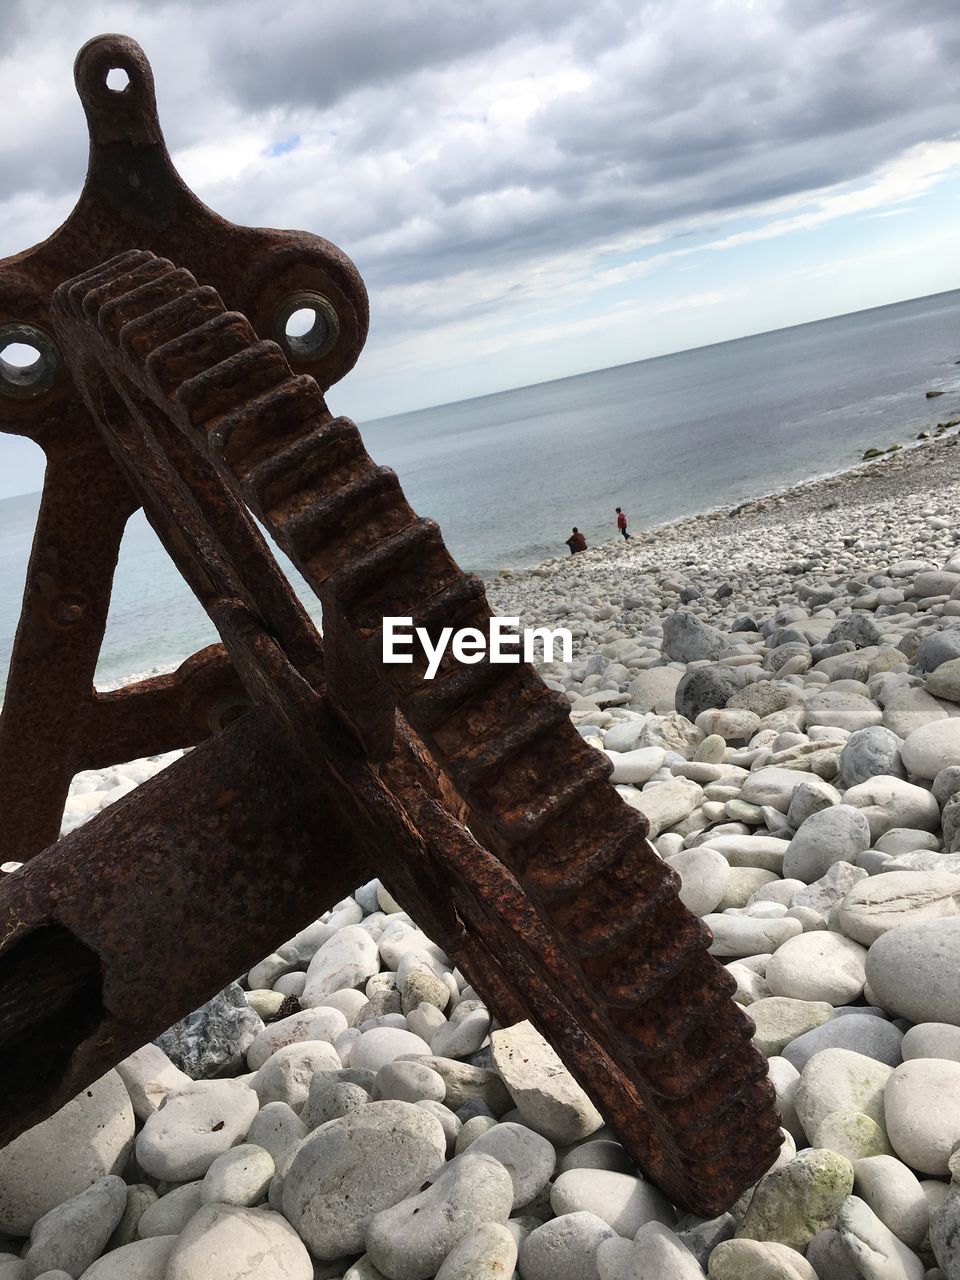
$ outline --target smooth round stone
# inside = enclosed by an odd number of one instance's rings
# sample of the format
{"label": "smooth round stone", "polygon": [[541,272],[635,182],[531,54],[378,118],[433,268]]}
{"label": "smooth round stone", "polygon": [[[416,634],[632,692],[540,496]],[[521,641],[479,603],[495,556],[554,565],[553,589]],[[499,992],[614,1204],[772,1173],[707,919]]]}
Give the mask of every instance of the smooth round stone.
{"label": "smooth round stone", "polygon": [[868,1206],[894,1235],[911,1249],[918,1249],[926,1236],[930,1219],[929,1205],[919,1178],[901,1161],[886,1154],[856,1160],[853,1165],[855,1178],[854,1191]]}
{"label": "smooth round stone", "polygon": [[882,724],[904,739],[919,728],[936,721],[946,719],[947,713],[941,704],[925,690],[920,688],[909,688],[903,690],[887,701],[884,708]]}
{"label": "smooth round stone", "polygon": [[840,728],[852,732],[881,723],[883,712],[870,699],[855,693],[837,692],[828,689],[804,700],[807,726],[820,725]]}
{"label": "smooth round stone", "polygon": [[937,852],[940,848],[940,842],[934,833],[908,828],[893,828],[878,839],[875,846],[879,851],[895,856],[902,856],[910,853],[927,850]]}
{"label": "smooth round stone", "polygon": [[795,1097],[800,1078],[799,1070],[784,1057],[775,1055],[767,1059],[767,1065],[769,1077],[776,1091],[776,1104],[781,1116],[783,1127],[797,1140],[804,1140],[804,1135],[795,1110]]}
{"label": "smooth round stone", "polygon": [[126,1207],[127,1191],[123,1179],[114,1175],[107,1175],[82,1192],[49,1211],[34,1224],[25,1258],[30,1277],[58,1267],[78,1276],[92,1265],[104,1250]]}
{"label": "smooth round stone", "polygon": [[960,1027],[960,988],[956,976],[960,969],[960,918],[951,917],[907,926],[885,933],[869,949],[866,965],[867,981],[879,1003],[891,1013],[907,1017],[914,1023],[945,1022]]}
{"label": "smooth round stone", "polygon": [[[536,1197],[547,1185],[556,1167],[556,1150],[547,1139],[522,1125],[510,1121],[497,1124],[475,1139],[470,1148],[472,1153],[488,1155],[501,1163],[510,1175],[513,1185],[513,1213],[521,1209]],[[586,1148],[604,1146],[620,1146],[615,1143],[598,1141],[575,1148],[575,1152]]]}
{"label": "smooth round stone", "polygon": [[276,1170],[275,1162],[268,1151],[250,1142],[232,1148],[217,1158],[207,1171],[202,1182],[200,1195],[202,1204],[217,1202],[242,1206],[253,1206],[264,1197]]}
{"label": "smooth round stone", "polygon": [[701,916],[713,911],[722,900],[731,871],[731,866],[723,854],[706,846],[685,850],[665,860],[681,877],[679,896],[681,901],[693,914]]}
{"label": "smooth round stone", "polygon": [[432,1055],[423,1059],[424,1063],[441,1075],[446,1085],[445,1105],[454,1111],[475,1100],[482,1100],[494,1115],[501,1117],[515,1104],[498,1070],[479,1067],[446,1058]]}
{"label": "smooth round stone", "polygon": [[[126,1200],[122,1215],[109,1241],[109,1247],[112,1251],[137,1239],[139,1221],[146,1209],[157,1202],[158,1194],[152,1187],[144,1183],[131,1183],[126,1186],[125,1193]],[[132,1170],[128,1170],[128,1176],[132,1176]]]}
{"label": "smooth round stone", "polygon": [[160,1047],[151,1043],[144,1046],[119,1064],[116,1069],[128,1090],[136,1117],[142,1121],[159,1108],[167,1094],[177,1089],[190,1086],[191,1078],[174,1065]]}
{"label": "smooth round stone", "polygon": [[713,933],[713,940],[709,948],[710,954],[723,958],[737,958],[772,952],[789,939],[803,933],[803,927],[800,921],[787,918],[772,919],[729,915],[721,913],[710,913],[704,917],[704,921]]}
{"label": "smooth round stone", "polygon": [[374,1093],[378,1100],[392,1099],[414,1103],[424,1099],[442,1102],[447,1090],[441,1075],[419,1062],[401,1060],[386,1064],[377,1072]]}
{"label": "smooth round stone", "polygon": [[805,820],[791,841],[784,855],[783,876],[799,879],[809,884],[825,875],[833,864],[841,861],[853,864],[859,854],[870,847],[871,839],[869,823],[865,815],[858,809],[845,803],[841,803],[814,813]]}
{"label": "smooth round stone", "polygon": [[629,751],[616,751],[604,748],[604,752],[613,764],[613,771],[610,777],[611,783],[641,785],[646,782],[664,766],[665,752],[659,747],[645,747]]}
{"label": "smooth round stone", "polygon": [[708,1272],[710,1280],[818,1280],[815,1272],[802,1254],[782,1244],[741,1239],[724,1241],[716,1247],[709,1257]]}
{"label": "smooth round stone", "polygon": [[810,932],[788,940],[774,954],[767,967],[766,980],[773,995],[808,1001],[824,1001],[834,1006],[841,1005],[858,998],[862,992],[865,979],[866,948],[841,935],[824,932]]}
{"label": "smooth round stone", "polygon": [[448,1253],[466,1234],[487,1223],[507,1223],[513,1198],[513,1184],[507,1170],[491,1156],[470,1151],[441,1170],[425,1190],[377,1213],[368,1225],[365,1242],[367,1254],[374,1266],[394,1280],[423,1280],[434,1275]]}
{"label": "smooth round stone", "polygon": [[435,1280],[495,1280],[499,1277],[510,1277],[517,1260],[518,1247],[511,1232],[505,1225],[491,1222],[481,1225],[468,1232],[448,1254],[436,1275]]}
{"label": "smooth round stone", "polygon": [[844,898],[839,909],[839,923],[845,935],[868,946],[889,931],[921,922],[960,914],[960,876],[942,872],[892,871],[872,876],[854,885]]}
{"label": "smooth round stone", "polygon": [[169,1095],[163,1107],[147,1119],[136,1143],[136,1156],[141,1168],[152,1177],[169,1182],[184,1182],[203,1177],[215,1159],[244,1138],[258,1109],[258,1095],[244,1083],[235,1080],[196,1081],[190,1087]]}
{"label": "smooth round stone", "polygon": [[924,1280],[924,1267],[917,1255],[898,1239],[863,1200],[856,1196],[850,1196],[841,1208],[837,1223],[843,1242],[854,1265],[867,1280]]}
{"label": "smooth round stone", "polygon": [[853,1189],[854,1172],[849,1160],[830,1150],[813,1149],[799,1152],[792,1160],[766,1174],[757,1185],[737,1233],[738,1237],[760,1241],[775,1241],[802,1252],[815,1234],[820,1230],[833,1225],[840,1206]]}
{"label": "smooth round stone", "polygon": [[271,989],[259,988],[244,992],[247,1002],[257,1015],[264,1021],[274,1016],[283,1004],[285,998],[282,993]]}
{"label": "smooth round stone", "polygon": [[867,781],[871,777],[884,774],[903,778],[907,775],[900,759],[901,738],[889,728],[881,726],[871,726],[852,733],[840,751],[841,776],[848,787]]}
{"label": "smooth round stone", "polygon": [[202,1205],[200,1191],[203,1181],[196,1180],[175,1187],[144,1211],[138,1224],[138,1234],[142,1239],[178,1235]]}
{"label": "smooth round stone", "polygon": [[460,1155],[474,1144],[479,1137],[489,1130],[497,1125],[497,1120],[493,1117],[485,1115],[474,1115],[464,1120],[463,1126],[457,1137],[454,1149],[456,1155]]}
{"label": "smooth round stone", "polygon": [[[167,1280],[169,1262],[178,1238],[172,1234],[144,1240],[133,1241],[104,1255],[82,1273],[82,1280],[143,1280]],[[70,1280],[70,1273],[59,1271],[50,1271],[37,1276],[37,1280]]]}
{"label": "smooth round stone", "polygon": [[179,1238],[172,1253],[164,1280],[235,1280],[239,1277],[256,1276],[257,1280],[314,1280],[314,1267],[309,1254],[295,1231],[281,1215],[266,1209],[242,1207],[228,1204],[209,1204],[200,1209],[188,1224]]}
{"label": "smooth round stone", "polygon": [[712,764],[719,764],[723,762],[726,750],[726,742],[723,736],[713,732],[706,737],[696,750],[693,762]]}
{"label": "smooth round stone", "polygon": [[479,1000],[462,1000],[452,1012],[447,1023],[436,1031],[429,1042],[433,1054],[455,1058],[465,1058],[476,1052],[485,1042],[491,1026],[491,1014]]}
{"label": "smooth round stone", "polygon": [[568,1145],[596,1132],[603,1125],[603,1118],[584,1091],[574,1080],[550,1045],[528,1021],[492,1033],[491,1041],[494,1064],[525,1122],[544,1136],[561,1146]]}
{"label": "smooth round stone", "polygon": [[809,1031],[832,1018],[834,1011],[831,1005],[822,1001],[808,1001],[776,996],[756,1000],[749,1006],[749,1013],[755,1024],[754,1045],[767,1057],[780,1055],[787,1045],[805,1032]]}
{"label": "smooth round stone", "polygon": [[349,1027],[353,1026],[357,1016],[367,1003],[367,998],[365,992],[351,988],[347,988],[329,994],[324,1005],[318,1007],[325,1009],[337,1009],[343,1014],[347,1021]]}
{"label": "smooth round stone", "polygon": [[378,1071],[382,1067],[405,1055],[429,1055],[432,1051],[430,1045],[412,1032],[396,1027],[377,1027],[368,1031],[364,1031],[353,1047],[350,1058],[350,1067]]}
{"label": "smooth round stone", "polygon": [[606,1222],[593,1213],[582,1211],[551,1219],[531,1232],[522,1243],[519,1252],[519,1273],[523,1280],[601,1280],[597,1264],[597,1252],[602,1241],[613,1238],[616,1234]]}
{"label": "smooth round stone", "polygon": [[582,1168],[602,1169],[614,1172],[634,1174],[636,1169],[635,1163],[620,1143],[611,1139],[593,1139],[577,1145],[564,1153],[559,1163],[559,1172]]}
{"label": "smooth round stone", "polygon": [[347,1019],[340,1010],[320,1006],[299,1012],[265,1026],[255,1037],[247,1051],[247,1065],[251,1071],[257,1071],[275,1053],[286,1046],[305,1041],[326,1041],[332,1045],[339,1035],[347,1030]]}
{"label": "smooth round stone", "polygon": [[709,832],[699,847],[708,847],[722,854],[731,867],[754,867],[780,874],[782,870],[784,854],[790,842],[779,838],[754,834],[740,835],[725,835]]}
{"label": "smooth round stone", "polygon": [[819,1124],[817,1130],[817,1145],[843,1156],[850,1161],[878,1155],[892,1155],[893,1151],[883,1127],[875,1120],[863,1113],[851,1110],[839,1110],[830,1113]]}
{"label": "smooth round stone", "polygon": [[842,899],[854,884],[867,877],[868,873],[864,868],[842,861],[833,864],[825,874],[792,896],[790,900],[791,907],[809,907],[825,917],[829,913],[830,909]]}
{"label": "smooth round stone", "polygon": [[802,784],[821,791],[830,798],[837,793],[835,789],[818,777],[795,770],[773,766],[759,769],[750,773],[741,790],[741,798],[747,802],[759,805],[769,805],[783,813],[788,811],[794,791]]}
{"label": "smooth round stone", "polygon": [[829,1048],[848,1049],[892,1067],[901,1063],[903,1032],[884,1018],[853,1012],[837,1017],[796,1038],[783,1049],[782,1056],[801,1071],[813,1055]]}
{"label": "smooth round stone", "polygon": [[251,1124],[247,1134],[247,1141],[268,1151],[276,1165],[280,1165],[292,1149],[308,1132],[300,1117],[286,1103],[276,1102],[261,1108]]}
{"label": "smooth round stone", "polygon": [[875,841],[891,828],[905,826],[934,832],[940,824],[939,806],[929,790],[898,778],[883,775],[875,777],[848,789],[843,795],[843,803],[860,809],[868,819],[871,841]]}
{"label": "smooth round stone", "polygon": [[804,882],[797,879],[781,879],[770,883],[755,892],[749,904],[765,902],[778,903],[790,907],[795,896],[806,888]]}
{"label": "smooth round stone", "polygon": [[372,1102],[355,1113],[330,1121],[305,1140],[298,1150],[283,1180],[282,1211],[316,1258],[323,1261],[362,1252],[369,1223],[377,1213],[414,1194],[445,1162],[447,1140],[439,1121],[423,1107],[396,1101]]}
{"label": "smooth round stone", "polygon": [[741,742],[751,739],[760,727],[760,717],[753,712],[745,709],[728,707],[721,709],[712,709],[704,711],[697,717],[695,723],[707,736],[718,736],[726,742]]}
{"label": "smooth round stone", "polygon": [[901,752],[903,762],[909,773],[916,777],[933,780],[942,769],[960,764],[960,718],[949,718],[919,727],[905,739]]}
{"label": "smooth round stone", "polygon": [[603,1170],[579,1168],[565,1172],[555,1179],[550,1194],[550,1203],[557,1216],[585,1211],[594,1214],[606,1222],[620,1235],[632,1238],[643,1224],[655,1220],[670,1226],[675,1220],[672,1208],[662,1192],[651,1183],[631,1175]]}
{"label": "smooth round stone", "polygon": [[659,1280],[703,1280],[703,1272],[696,1258],[674,1231],[658,1222],[650,1222],[639,1229],[633,1242],[620,1238],[602,1241],[597,1252],[597,1264],[601,1280],[634,1280],[638,1277],[652,1276]]}
{"label": "smooth round stone", "polygon": [[834,786],[815,786],[802,781],[792,794],[786,816],[786,825],[795,832],[814,814],[840,803],[840,793]]}
{"label": "smooth round stone", "polygon": [[816,1146],[819,1123],[834,1111],[855,1111],[864,1113],[879,1124],[884,1122],[884,1088],[893,1068],[853,1051],[838,1048],[823,1050],[809,1059],[802,1071],[795,1097],[797,1115],[810,1142]]}
{"label": "smooth round stone", "polygon": [[943,1177],[949,1175],[948,1164],[952,1150],[960,1140],[960,1063],[942,1059],[913,1059],[904,1063],[893,1072],[885,1087],[884,1100],[887,1132],[896,1154],[910,1167],[922,1173]]}
{"label": "smooth round stone", "polygon": [[341,1067],[341,1060],[333,1045],[325,1041],[302,1041],[289,1044],[276,1051],[253,1076],[251,1086],[262,1105],[280,1101],[288,1104],[294,1111],[299,1111],[307,1100],[311,1081],[318,1072],[336,1070]]}
{"label": "smooth round stone", "polygon": [[380,955],[377,944],[366,930],[358,925],[352,925],[340,930],[321,946],[310,961],[304,990],[299,999],[304,1008],[323,1006],[327,995],[340,989],[359,987],[380,970]]}
{"label": "smooth round stone", "polygon": [[904,1061],[917,1058],[940,1058],[960,1062],[960,1027],[942,1022],[927,1022],[914,1025],[905,1033],[902,1044],[902,1056]]}
{"label": "smooth round stone", "polygon": [[115,1070],[109,1072],[44,1122],[26,1131],[0,1151],[0,1231],[16,1237],[27,1236],[38,1218],[107,1175],[117,1173],[125,1167],[133,1142],[135,1121],[129,1093]]}

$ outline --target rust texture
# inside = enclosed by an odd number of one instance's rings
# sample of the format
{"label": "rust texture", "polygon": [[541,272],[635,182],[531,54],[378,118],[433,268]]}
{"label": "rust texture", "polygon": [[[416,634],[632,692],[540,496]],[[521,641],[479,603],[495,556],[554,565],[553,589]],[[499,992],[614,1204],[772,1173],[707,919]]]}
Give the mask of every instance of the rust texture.
{"label": "rust texture", "polygon": [[[706,1215],[722,1211],[772,1163],[780,1143],[772,1089],[726,970],[706,953],[710,933],[677,899],[677,879],[647,842],[644,821],[608,784],[609,766],[569,725],[567,704],[526,665],[460,665],[449,655],[432,682],[420,666],[381,663],[382,618],[403,615],[436,634],[443,626],[488,628],[484,585],[454,564],[435,524],[412,511],[393,472],[372,462],[354,423],[330,415],[322,392],[355,363],[366,331],[366,298],[357,272],[339,250],[306,233],[237,228],[208,211],[180,182],[163,147],[147,60],[129,39],[101,36],[79,53],[76,80],[90,123],[92,161],[77,209],[51,240],[0,265],[0,326],[33,326],[50,352],[31,394],[0,383],[0,424],[43,445],[49,466],[0,733],[0,795],[15,856],[34,861],[0,885],[0,987],[0,1045],[13,1040],[33,1061],[64,973],[78,1011],[54,1081],[40,1079],[0,1139],[37,1120],[375,871],[464,970],[503,1021],[529,1017],[552,1042],[640,1164],[674,1201]],[[105,695],[92,688],[121,532],[139,505],[218,630],[222,644],[195,656],[173,675]],[[74,771],[210,738],[176,766],[51,848]],[[158,1010],[139,990],[138,962],[125,959],[132,921],[150,937],[158,965],[171,948],[169,998]],[[276,566],[251,512],[291,558],[323,604],[323,641]],[[314,333],[288,339],[283,321],[301,305],[318,315]],[[131,85],[119,95],[105,87],[107,69],[125,68]],[[199,902],[210,879],[207,857],[224,883],[216,903]],[[33,1012],[23,974],[47,974]],[[273,896],[251,907],[251,884],[270,882]]]}

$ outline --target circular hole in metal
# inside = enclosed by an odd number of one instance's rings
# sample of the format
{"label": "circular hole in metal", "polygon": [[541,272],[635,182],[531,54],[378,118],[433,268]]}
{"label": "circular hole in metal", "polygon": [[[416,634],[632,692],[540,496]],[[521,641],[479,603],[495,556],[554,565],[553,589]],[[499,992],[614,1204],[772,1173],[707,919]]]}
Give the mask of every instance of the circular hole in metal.
{"label": "circular hole in metal", "polygon": [[29,324],[10,323],[0,326],[0,395],[16,399],[29,399],[42,395],[52,387],[60,370],[60,358],[55,343],[41,330]]}
{"label": "circular hole in metal", "polygon": [[330,352],[338,340],[340,329],[338,316],[332,303],[322,295],[310,292],[303,292],[287,297],[278,307],[274,327],[274,336],[292,362],[316,361]]}
{"label": "circular hole in metal", "polygon": [[106,87],[111,91],[115,93],[121,93],[130,85],[130,79],[127,71],[120,67],[114,67],[109,69],[106,75],[105,80]]}

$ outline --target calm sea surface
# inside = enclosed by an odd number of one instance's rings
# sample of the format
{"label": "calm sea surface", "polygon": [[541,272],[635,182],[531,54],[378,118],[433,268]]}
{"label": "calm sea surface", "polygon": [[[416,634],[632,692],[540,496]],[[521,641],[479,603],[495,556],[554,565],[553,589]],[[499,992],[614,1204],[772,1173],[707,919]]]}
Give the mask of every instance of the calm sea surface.
{"label": "calm sea surface", "polygon": [[[528,564],[565,552],[563,540],[576,523],[592,544],[615,536],[613,508],[622,505],[635,527],[654,525],[855,465],[866,446],[905,441],[960,407],[960,290],[856,314],[371,422],[362,429],[372,456],[396,469],[413,507],[439,521],[451,549],[465,568],[481,572]],[[98,679],[105,681],[177,662],[217,637],[140,515],[131,521],[125,538]],[[31,495],[0,501],[0,688],[5,677],[39,496]],[[927,401],[927,389],[946,390],[944,397]]]}

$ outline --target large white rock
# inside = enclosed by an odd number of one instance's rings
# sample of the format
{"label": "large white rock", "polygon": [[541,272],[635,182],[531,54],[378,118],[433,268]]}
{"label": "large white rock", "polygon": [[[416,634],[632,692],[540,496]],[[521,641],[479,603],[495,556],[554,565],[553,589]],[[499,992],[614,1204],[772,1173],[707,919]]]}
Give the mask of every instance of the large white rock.
{"label": "large white rock", "polygon": [[711,913],[704,916],[704,921],[713,933],[713,940],[709,948],[710,954],[723,958],[737,958],[773,952],[790,938],[797,936],[803,932],[803,924],[796,918],[754,918],[747,916],[735,916],[724,913]]}
{"label": "large white rock", "polygon": [[525,1021],[493,1032],[491,1038],[493,1061],[520,1114],[535,1130],[559,1145],[568,1145],[592,1134],[603,1125],[603,1118],[585,1093],[566,1069],[550,1045],[529,1022]]}
{"label": "large white rock", "polygon": [[219,1204],[210,1204],[203,1207],[190,1221],[179,1238],[171,1255],[164,1280],[314,1280],[314,1267],[309,1254],[295,1231],[280,1214],[265,1209]]}
{"label": "large white rock", "polygon": [[771,806],[782,813],[786,813],[795,789],[803,784],[822,792],[832,800],[835,796],[835,788],[815,775],[797,770],[773,766],[759,769],[750,773],[741,790],[741,799],[751,804]]}
{"label": "large white rock", "polygon": [[932,780],[943,768],[960,764],[960,718],[948,718],[928,724],[914,730],[906,739],[901,749],[902,760],[909,773],[915,777]]}
{"label": "large white rock", "polygon": [[356,1112],[325,1123],[300,1146],[283,1180],[282,1210],[317,1259],[325,1261],[362,1251],[370,1222],[377,1213],[416,1193],[445,1163],[447,1141],[441,1123],[423,1107],[398,1101],[372,1102]]}
{"label": "large white rock", "polygon": [[919,1257],[896,1237],[865,1202],[856,1196],[849,1196],[841,1207],[838,1217],[838,1228],[851,1260],[864,1280],[923,1280],[925,1269]]}
{"label": "large white rock", "polygon": [[854,1161],[855,1182],[854,1193],[863,1199],[889,1230],[910,1248],[916,1249],[923,1241],[928,1229],[930,1217],[929,1203],[919,1179],[902,1161],[887,1155],[878,1155]]}
{"label": "large white rock", "polygon": [[641,785],[649,780],[664,764],[665,753],[660,747],[647,747],[628,751],[617,751],[606,749],[605,753],[614,765],[610,781],[615,783]]}
{"label": "large white rock", "polygon": [[473,1141],[469,1150],[475,1154],[485,1154],[497,1159],[507,1170],[513,1182],[513,1211],[520,1210],[542,1191],[552,1177],[556,1163],[556,1150],[548,1139],[523,1125],[511,1122],[503,1122],[492,1127]]}
{"label": "large white rock", "polygon": [[940,1058],[960,1062],[960,1027],[941,1022],[924,1022],[912,1026],[904,1035],[901,1047],[903,1061],[915,1058]]}
{"label": "large white rock", "polygon": [[811,1144],[816,1146],[819,1125],[835,1111],[852,1111],[862,1113],[882,1127],[884,1110],[883,1090],[892,1073],[892,1068],[864,1055],[843,1048],[830,1048],[813,1055],[804,1066],[794,1100],[798,1117]]}
{"label": "large white rock", "polygon": [[881,723],[883,713],[880,708],[868,698],[855,693],[827,689],[820,693],[816,693],[804,700],[807,727],[818,725],[835,727],[851,732]]}
{"label": "large white rock", "polygon": [[258,1109],[258,1096],[246,1084],[236,1080],[194,1081],[190,1087],[169,1095],[160,1109],[148,1118],[136,1142],[137,1159],[142,1169],[151,1176],[163,1181],[184,1182],[202,1177],[216,1157],[243,1139]]}
{"label": "large white rock", "polygon": [[891,828],[908,827],[926,831],[935,831],[940,823],[940,811],[936,799],[927,789],[888,775],[877,775],[847,790],[842,797],[843,803],[860,809],[867,818],[873,843]]}
{"label": "large white rock", "polygon": [[783,875],[789,878],[797,878],[808,884],[824,876],[834,864],[840,861],[852,864],[858,855],[870,847],[870,830],[867,818],[859,809],[847,804],[838,804],[814,813],[803,822],[784,854]]}
{"label": "large white rock", "polygon": [[436,1280],[495,1280],[511,1276],[517,1260],[518,1247],[513,1235],[506,1226],[498,1223],[486,1223],[467,1233],[447,1255],[436,1275]]}
{"label": "large white rock", "polygon": [[766,1057],[777,1056],[794,1039],[830,1020],[834,1015],[833,1007],[825,1001],[811,1001],[778,996],[771,996],[753,1002],[749,1008],[749,1013],[755,1024],[754,1044]]}
{"label": "large white rock", "polygon": [[665,861],[680,875],[681,885],[678,896],[689,911],[701,916],[713,911],[722,900],[731,872],[730,864],[721,852],[705,846],[683,850]]}
{"label": "large white rock", "polygon": [[201,1184],[200,1193],[201,1202],[207,1204],[216,1202],[244,1206],[255,1206],[266,1194],[276,1169],[274,1159],[267,1150],[253,1143],[244,1143],[232,1148],[218,1157],[209,1168]]}
{"label": "large white rock", "polygon": [[26,1236],[41,1216],[108,1174],[119,1173],[124,1168],[133,1142],[135,1121],[129,1094],[117,1071],[110,1071],[50,1118],[21,1135],[0,1151],[0,1231],[16,1237]]}
{"label": "large white rock", "polygon": [[807,1001],[825,1001],[834,1006],[847,1004],[857,999],[862,992],[865,980],[866,948],[837,933],[820,930],[793,937],[780,946],[768,963],[765,977],[772,994]]}
{"label": "large white rock", "polygon": [[44,1271],[63,1270],[78,1276],[96,1261],[123,1215],[127,1199],[126,1185],[121,1177],[107,1175],[82,1192],[51,1210],[34,1224],[25,1258],[30,1276],[40,1276]]}
{"label": "large white rock", "polygon": [[885,1086],[884,1099],[887,1132],[894,1150],[906,1164],[919,1172],[941,1177],[949,1176],[948,1163],[953,1148],[960,1140],[960,1063],[942,1059],[912,1059],[896,1068]]}
{"label": "large white rock", "polygon": [[257,1071],[274,1052],[288,1045],[303,1041],[327,1041],[332,1045],[348,1026],[348,1020],[340,1010],[322,1006],[303,1010],[265,1026],[255,1037],[247,1051],[247,1063],[250,1071]]}
{"label": "large white rock", "polygon": [[380,970],[380,955],[377,942],[360,925],[352,925],[341,930],[321,946],[310,961],[305,988],[299,999],[304,1008],[322,1006],[327,995],[340,989],[359,987]]}
{"label": "large white rock", "polygon": [[867,983],[876,999],[889,1014],[905,1016],[913,1022],[944,1022],[960,1027],[960,981],[956,978],[960,970],[960,916],[903,926],[885,933],[870,946],[866,962]]}
{"label": "large white rock", "polygon": [[519,1273],[523,1280],[600,1280],[597,1262],[597,1253],[602,1241],[614,1238],[616,1234],[609,1225],[593,1213],[582,1211],[551,1219],[529,1233],[520,1246],[519,1257]]}
{"label": "large white rock", "polygon": [[641,791],[621,791],[623,798],[646,817],[650,826],[650,837],[655,838],[661,832],[688,817],[703,802],[703,790],[698,784],[682,777],[676,777],[671,780],[648,785]]}
{"label": "large white rock", "polygon": [[854,885],[840,904],[838,916],[840,927],[847,936],[867,946],[888,931],[927,920],[960,915],[960,877],[949,873],[926,871],[891,871],[875,875]]}
{"label": "large white rock", "polygon": [[352,1068],[367,1069],[376,1072],[386,1065],[406,1055],[431,1055],[431,1046],[416,1034],[399,1027],[376,1027],[362,1033],[351,1051],[350,1064]]}
{"label": "large white rock", "polygon": [[299,1111],[307,1100],[311,1080],[320,1071],[339,1070],[342,1061],[333,1045],[324,1040],[291,1042],[274,1052],[256,1072],[249,1084],[263,1106],[275,1102],[286,1102],[294,1111]]}
{"label": "large white rock", "polygon": [[195,1180],[175,1187],[146,1209],[140,1219],[137,1230],[141,1239],[179,1235],[187,1223],[201,1207],[201,1181]]}

